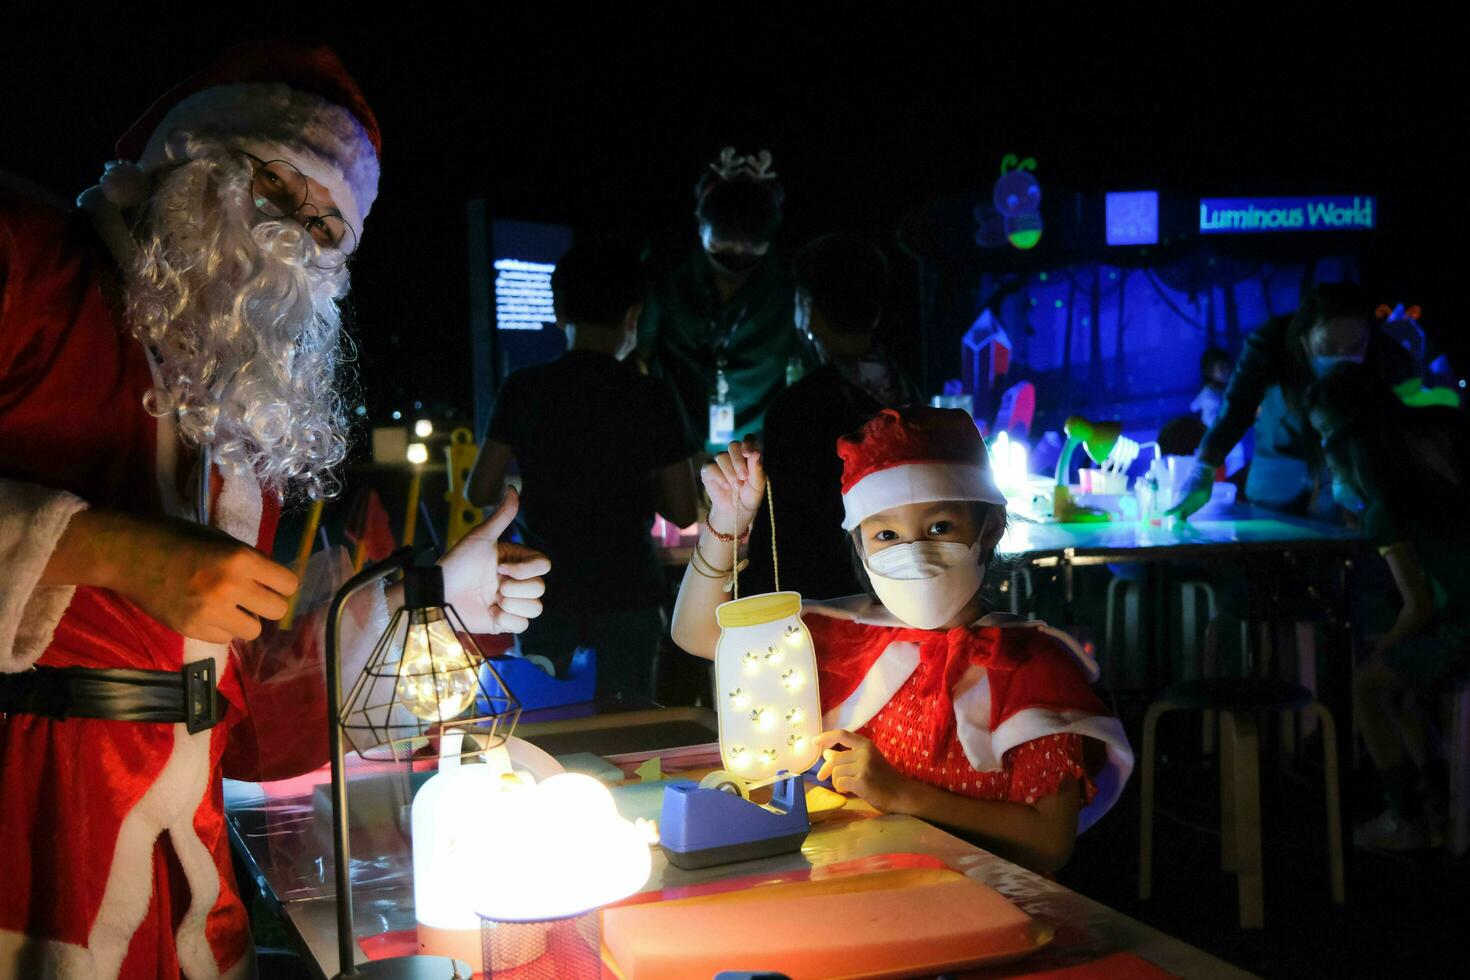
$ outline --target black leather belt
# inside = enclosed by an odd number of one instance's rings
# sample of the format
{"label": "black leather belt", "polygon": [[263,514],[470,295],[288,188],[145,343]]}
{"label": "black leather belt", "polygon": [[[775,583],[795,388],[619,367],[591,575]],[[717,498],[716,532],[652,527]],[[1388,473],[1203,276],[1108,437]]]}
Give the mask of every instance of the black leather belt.
{"label": "black leather belt", "polygon": [[57,719],[82,718],[142,722],[185,723],[190,734],[210,729],[221,719],[216,683],[216,669],[214,660],[200,660],[186,665],[178,672],[131,669],[61,668],[35,667],[17,674],[0,674],[0,713],[29,713]]}

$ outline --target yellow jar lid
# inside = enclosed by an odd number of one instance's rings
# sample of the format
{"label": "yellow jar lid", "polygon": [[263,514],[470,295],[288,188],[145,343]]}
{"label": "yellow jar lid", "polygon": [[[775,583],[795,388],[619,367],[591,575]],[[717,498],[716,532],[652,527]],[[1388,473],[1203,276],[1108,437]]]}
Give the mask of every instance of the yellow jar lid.
{"label": "yellow jar lid", "polygon": [[717,622],[721,628],[757,626],[798,615],[801,607],[801,595],[795,592],[778,592],[755,595],[721,604],[716,611]]}

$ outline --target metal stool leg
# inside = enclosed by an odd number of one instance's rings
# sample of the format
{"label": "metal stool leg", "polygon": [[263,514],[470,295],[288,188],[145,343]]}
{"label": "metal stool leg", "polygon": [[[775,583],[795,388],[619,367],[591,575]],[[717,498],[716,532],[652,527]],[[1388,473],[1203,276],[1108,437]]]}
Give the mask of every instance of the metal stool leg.
{"label": "metal stool leg", "polygon": [[[1300,622],[1295,625],[1298,653],[1299,677],[1298,683],[1307,688],[1316,697],[1318,693],[1316,655],[1317,649],[1315,624],[1311,622]],[[1302,716],[1299,735],[1302,740],[1310,737],[1315,729],[1314,724],[1316,716],[1309,713]]]}
{"label": "metal stool leg", "polygon": [[1108,584],[1105,599],[1105,626],[1103,639],[1104,669],[1106,682],[1115,689],[1119,686],[1120,679],[1117,674],[1119,660],[1113,638],[1115,625],[1116,593],[1123,580],[1115,576]]}
{"label": "metal stool leg", "polygon": [[1222,871],[1232,873],[1237,870],[1234,742],[1233,717],[1228,711],[1218,712],[1219,729],[1219,741],[1218,764],[1220,783],[1220,862]]}
{"label": "metal stool leg", "polygon": [[1330,889],[1332,901],[1337,904],[1345,904],[1344,861],[1342,847],[1341,815],[1339,793],[1339,771],[1336,740],[1335,723],[1329,710],[1321,703],[1312,703],[1304,711],[1314,716],[1320,725],[1322,733],[1324,761],[1324,774],[1327,812],[1327,839],[1330,874]]}
{"label": "metal stool leg", "polygon": [[1159,701],[1150,705],[1144,720],[1142,753],[1139,873],[1138,889],[1140,898],[1145,900],[1151,898],[1152,836],[1155,778],[1156,731],[1160,716],[1178,707],[1170,702]]}
{"label": "metal stool leg", "polygon": [[1181,656],[1180,672],[1178,676],[1185,678],[1195,677],[1199,664],[1199,653],[1197,619],[1197,604],[1195,592],[1195,583],[1191,582],[1179,582],[1180,618],[1180,640],[1179,649]]}
{"label": "metal stool leg", "polygon": [[1450,773],[1450,821],[1449,846],[1452,854],[1457,857],[1470,850],[1470,682],[1462,682],[1455,688],[1451,737],[1448,754]]}
{"label": "metal stool leg", "polygon": [[1261,928],[1264,923],[1262,854],[1259,789],[1259,739],[1256,718],[1248,714],[1233,715],[1231,745],[1228,750],[1233,757],[1235,818],[1235,837],[1240,924],[1244,928]]}
{"label": "metal stool leg", "polygon": [[[1141,657],[1144,646],[1142,639],[1142,618],[1143,586],[1138,582],[1128,582],[1125,591],[1124,602],[1125,652],[1140,655],[1134,659],[1135,666]],[[1143,682],[1147,683],[1146,675]]]}

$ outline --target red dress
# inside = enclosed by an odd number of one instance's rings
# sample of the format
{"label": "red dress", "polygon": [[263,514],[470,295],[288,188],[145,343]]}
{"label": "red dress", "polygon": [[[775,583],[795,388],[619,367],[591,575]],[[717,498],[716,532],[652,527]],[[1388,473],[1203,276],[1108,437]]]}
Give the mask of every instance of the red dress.
{"label": "red dress", "polygon": [[1043,797],[1055,793],[1064,779],[1076,778],[1083,792],[1083,803],[1090,802],[1097,792],[1086,771],[1081,734],[1060,733],[1029,740],[1005,752],[999,769],[981,772],[968,762],[958,736],[952,733],[945,741],[942,754],[936,758],[912,735],[926,724],[928,704],[921,692],[920,673],[929,669],[924,663],[874,718],[857,731],[872,741],[889,763],[903,776],[930,784],[953,793],[986,800],[1001,800],[1030,804]]}
{"label": "red dress", "polygon": [[1065,779],[1077,779],[1082,798],[1079,831],[1094,823],[1117,799],[1132,767],[1132,752],[1121,727],[1089,687],[1097,668],[1072,639],[1039,623],[990,616],[974,627],[946,632],[914,630],[897,623],[880,605],[843,603],[808,604],[802,615],[816,647],[825,729],[848,729],[869,738],[893,767],[906,777],[972,798],[1029,803],[1056,792]]}

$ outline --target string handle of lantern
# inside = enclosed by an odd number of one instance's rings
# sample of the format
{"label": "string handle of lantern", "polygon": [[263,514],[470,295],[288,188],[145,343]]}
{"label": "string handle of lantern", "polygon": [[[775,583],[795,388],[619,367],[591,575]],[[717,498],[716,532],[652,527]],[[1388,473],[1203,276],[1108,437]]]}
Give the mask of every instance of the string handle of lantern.
{"label": "string handle of lantern", "polygon": [[[779,566],[776,525],[774,510],[773,486],[768,474],[766,481],[766,500],[771,533],[772,564],[774,591],[781,591],[779,580]],[[740,564],[738,552],[739,548],[739,534],[732,535],[731,545],[732,549],[732,564],[731,579],[732,599],[737,601],[740,597],[738,579]],[[739,528],[739,488],[732,486],[732,511],[735,517],[734,526]]]}

